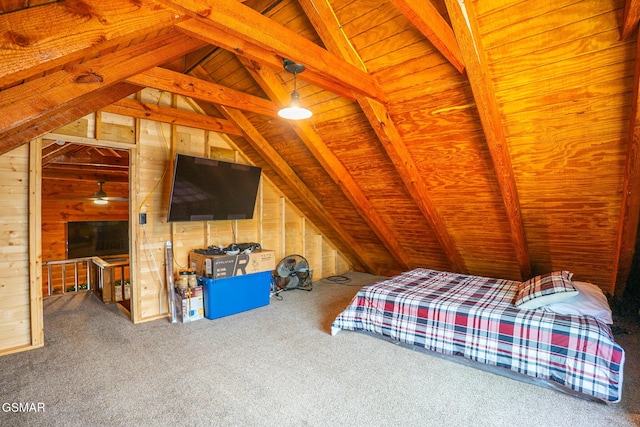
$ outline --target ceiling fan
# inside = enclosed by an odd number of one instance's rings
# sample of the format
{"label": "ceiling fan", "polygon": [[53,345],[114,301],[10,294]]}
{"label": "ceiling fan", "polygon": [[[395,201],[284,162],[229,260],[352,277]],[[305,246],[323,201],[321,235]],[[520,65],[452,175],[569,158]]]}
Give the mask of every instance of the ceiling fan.
{"label": "ceiling fan", "polygon": [[94,201],[95,204],[106,204],[110,201],[114,201],[121,202],[128,201],[128,198],[118,197],[109,197],[103,189],[104,181],[98,181],[99,190],[89,199]]}

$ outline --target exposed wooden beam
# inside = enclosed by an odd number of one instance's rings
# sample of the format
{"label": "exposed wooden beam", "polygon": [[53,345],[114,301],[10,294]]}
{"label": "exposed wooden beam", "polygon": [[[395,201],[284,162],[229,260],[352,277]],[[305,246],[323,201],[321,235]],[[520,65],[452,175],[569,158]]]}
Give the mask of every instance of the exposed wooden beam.
{"label": "exposed wooden beam", "polygon": [[640,92],[640,32],[636,48],[636,57],[634,75],[634,82],[632,94],[632,107],[627,140],[627,153],[622,192],[622,197],[617,237],[617,242],[611,286],[617,303],[621,300],[631,270],[637,235],[637,231],[640,218]]}
{"label": "exposed wooden beam", "polygon": [[367,72],[366,66],[361,58],[342,29],[342,24],[338,21],[336,16],[330,5],[325,1],[299,0],[299,3],[305,14],[320,37],[327,50],[353,66],[360,68],[363,72]]}
{"label": "exposed wooden beam", "polygon": [[[511,232],[511,238],[522,278],[528,278],[531,274],[531,267],[525,232],[521,214],[517,189],[499,109],[498,103],[496,99],[490,72],[487,62],[486,53],[479,43],[480,37],[475,16],[473,3],[460,3],[456,0],[445,0],[446,4],[464,61],[472,90],[475,99],[488,147],[496,174]],[[467,9],[462,11],[461,6]]]}
{"label": "exposed wooden beam", "polygon": [[640,0],[626,0],[625,5],[623,17],[623,21],[621,25],[621,40],[625,40],[629,38],[638,27],[638,24],[640,20]]}
{"label": "exposed wooden beam", "polygon": [[212,3],[205,0],[157,0],[169,7],[173,7],[181,13],[186,13],[195,18],[179,23],[176,27],[194,37],[198,37],[207,42],[266,65],[282,68],[284,59],[289,59],[305,65],[306,70],[301,79],[349,99],[354,99],[356,94],[363,94],[384,102],[384,94],[377,80],[353,65],[349,64],[306,38],[283,26],[235,0],[218,0]]}
{"label": "exposed wooden beam", "polygon": [[[466,268],[463,260],[457,249],[455,244],[429,196],[424,182],[418,173],[414,163],[385,107],[380,102],[365,96],[358,96],[357,100],[370,123],[388,154],[411,195],[432,228],[452,266],[453,271],[466,272]],[[322,3],[317,4],[310,0],[298,0],[325,45],[349,62],[356,66],[365,67],[344,33],[334,30],[335,16],[329,5]],[[316,149],[316,156],[321,164],[327,154]],[[307,137],[314,137],[315,133],[311,131],[300,135],[303,140]],[[388,250],[393,251],[395,242],[390,242]],[[372,210],[367,201],[364,207],[368,211]],[[346,189],[356,193],[360,193],[359,189]],[[409,265],[409,260],[401,259],[402,263]],[[332,165],[323,165],[326,169]],[[343,168],[340,162],[338,169]],[[294,124],[294,127],[303,125]],[[357,187],[354,181],[352,186]],[[372,227],[376,225],[374,220]],[[342,173],[348,174],[346,170]]]}
{"label": "exposed wooden beam", "polygon": [[454,33],[452,29],[435,8],[430,1],[420,0],[390,0],[401,12],[442,54],[459,72],[463,73],[465,68],[463,60]]}
{"label": "exposed wooden beam", "polygon": [[[467,272],[466,267],[463,259],[428,193],[427,188],[397,130],[384,105],[374,99],[364,96],[358,96],[357,100],[384,148],[404,182],[407,189],[436,235],[439,242],[451,264],[453,270],[460,272]],[[355,66],[364,65],[357,54],[353,49],[350,42],[342,32],[335,31],[332,27],[335,21],[334,14],[326,3],[315,4],[312,0],[299,0],[300,4],[320,36],[324,44]]]}
{"label": "exposed wooden beam", "polygon": [[380,141],[403,181],[408,191],[433,230],[440,245],[453,268],[457,272],[468,273],[464,260],[458,250],[455,242],[439,213],[435,204],[430,197],[428,189],[412,157],[402,139],[394,123],[390,117],[385,106],[370,98],[363,97],[358,102],[367,117]]}
{"label": "exposed wooden beam", "polygon": [[107,49],[145,34],[154,33],[161,29],[172,25],[184,18],[173,10],[161,7],[149,0],[141,0],[134,2],[127,0],[111,0],[107,2],[96,2],[86,3],[69,1],[59,2],[0,15],[0,32],[3,36],[3,42],[0,46],[0,88],[10,84],[83,58],[90,52]]}
{"label": "exposed wooden beam", "polygon": [[[291,122],[292,127],[300,138],[347,198],[383,244],[387,250],[403,269],[409,269],[412,265],[395,234],[389,228],[371,204],[350,173],[330,149],[326,145],[311,126],[302,122]],[[244,64],[268,95],[276,102],[281,105],[287,105],[291,96],[277,79],[273,70],[255,66],[243,59]]]}
{"label": "exposed wooden beam", "polygon": [[[107,105],[132,94],[141,89],[137,86],[123,83],[119,83],[108,87],[100,88],[76,98],[62,106],[54,106],[44,114],[40,114],[37,118],[30,119],[12,133],[11,131],[0,133],[0,154],[3,154],[30,141],[44,134],[55,130],[75,120],[100,109]],[[4,110],[0,107],[0,114]]]}
{"label": "exposed wooden beam", "polygon": [[223,105],[272,117],[277,117],[277,107],[269,100],[246,94],[202,79],[160,68],[153,68],[137,75],[132,76],[126,81],[140,86],[154,88],[216,104]]}
{"label": "exposed wooden beam", "polygon": [[368,262],[366,258],[367,251],[361,247],[360,243],[350,235],[332,215],[324,208],[322,204],[288,164],[251,123],[241,111],[220,105],[220,110],[224,116],[242,130],[246,139],[262,157],[287,184],[304,200],[305,206],[309,209],[326,223],[331,226],[338,236],[344,242],[342,246],[350,249],[343,253],[357,266],[365,267],[369,271],[375,271],[375,263]]}
{"label": "exposed wooden beam", "polygon": [[242,135],[242,132],[232,123],[227,120],[215,118],[210,116],[144,102],[129,98],[124,98],[102,109],[103,111],[143,119],[207,130],[232,135]]}
{"label": "exposed wooden beam", "polygon": [[[96,59],[61,70],[3,91],[0,100],[0,154],[9,150],[52,129],[43,130],[38,123],[65,110],[79,106],[79,100],[96,99],[90,103],[94,106],[100,103],[100,109],[116,100],[110,97],[108,102],[101,103],[100,94],[93,92],[113,85],[131,76],[163,63],[175,57],[196,49],[202,46],[202,42],[180,34],[167,34]],[[28,130],[23,137],[21,133]]]}

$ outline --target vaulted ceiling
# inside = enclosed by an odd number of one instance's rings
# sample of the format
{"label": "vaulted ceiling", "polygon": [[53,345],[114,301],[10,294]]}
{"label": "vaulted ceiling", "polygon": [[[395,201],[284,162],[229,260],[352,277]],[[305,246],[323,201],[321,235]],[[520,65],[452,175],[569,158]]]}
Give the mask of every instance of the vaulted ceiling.
{"label": "vaulted ceiling", "polygon": [[[224,132],[349,258],[356,268],[378,273],[396,272],[418,266],[515,279],[564,268],[616,295],[622,291],[631,265],[640,203],[638,92],[637,34],[640,0],[471,1],[457,0],[128,0],[92,1],[0,0],[0,154],[97,110]],[[301,102],[314,113],[310,119],[293,122],[277,117],[277,110],[289,102],[294,78],[282,68],[285,58],[307,67],[296,79]],[[192,98],[206,115],[141,102],[132,96],[144,86]]]}

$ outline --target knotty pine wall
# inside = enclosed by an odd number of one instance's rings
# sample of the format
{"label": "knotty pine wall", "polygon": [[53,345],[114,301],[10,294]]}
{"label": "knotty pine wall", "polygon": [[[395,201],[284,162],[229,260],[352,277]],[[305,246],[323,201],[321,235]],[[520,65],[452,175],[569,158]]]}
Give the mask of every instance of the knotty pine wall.
{"label": "knotty pine wall", "polygon": [[[130,198],[128,215],[132,228],[131,242],[132,320],[137,323],[166,317],[168,312],[165,279],[165,242],[172,242],[175,269],[187,266],[189,250],[213,245],[227,245],[233,242],[259,242],[263,248],[275,251],[277,261],[289,254],[297,253],[306,257],[313,271],[314,280],[347,272],[350,268],[349,262],[287,199],[263,173],[253,220],[183,223],[166,223],[166,215],[173,158],[177,152],[246,163],[240,152],[236,151],[226,136],[212,132],[104,113],[97,113],[85,117],[50,134],[47,138],[64,139],[78,143],[95,144],[130,150]],[[42,346],[42,279],[41,260],[45,257],[62,257],[64,251],[52,240],[61,238],[61,221],[55,210],[76,208],[50,207],[54,212],[45,212],[39,206],[39,198],[29,196],[30,173],[29,166],[30,156],[27,145],[0,156],[0,199],[4,207],[0,212],[0,287],[0,355]],[[194,111],[193,104],[181,98],[173,99],[156,91],[145,89],[140,95],[141,100]],[[35,213],[30,223],[41,225],[42,238],[35,240],[38,244],[29,244],[29,203],[43,211],[41,222]],[[31,172],[32,183],[40,191],[39,162]],[[83,210],[94,219],[89,206],[75,204],[82,207],[73,218],[81,219]],[[138,213],[147,213],[147,225],[138,224]],[[120,219],[124,213],[119,210],[107,219]],[[49,184],[42,183],[45,193]],[[49,230],[56,236],[45,236]]]}
{"label": "knotty pine wall", "polygon": [[0,210],[0,279],[0,355],[42,346],[43,342],[42,329],[42,299],[38,297],[35,287],[29,285],[34,271],[30,266],[29,229],[29,178],[30,174],[29,155],[29,145],[27,144],[0,156],[0,202],[2,206]]}

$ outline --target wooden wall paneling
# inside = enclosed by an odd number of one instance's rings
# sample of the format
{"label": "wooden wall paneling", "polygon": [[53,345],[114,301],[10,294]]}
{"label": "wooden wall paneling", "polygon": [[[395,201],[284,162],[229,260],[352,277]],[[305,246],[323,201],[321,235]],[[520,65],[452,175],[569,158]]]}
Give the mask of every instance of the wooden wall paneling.
{"label": "wooden wall paneling", "polygon": [[[130,238],[129,246],[130,262],[129,267],[130,289],[130,318],[134,323],[138,320],[141,309],[141,303],[140,282],[139,273],[141,265],[141,246],[142,240],[139,236],[140,229],[143,225],[139,224],[139,214],[144,211],[139,208],[141,200],[139,197],[140,192],[139,183],[140,179],[139,162],[139,155],[138,153],[140,137],[140,119],[132,117],[134,132],[134,147],[129,152],[129,196]],[[138,100],[140,97],[140,91],[132,96]],[[99,119],[101,111],[97,111],[95,115],[96,119]]]}
{"label": "wooden wall paneling", "polygon": [[44,345],[43,296],[42,289],[42,248],[40,244],[42,235],[41,214],[42,158],[41,157],[43,140],[39,138],[29,143],[29,215],[28,219],[29,235],[29,295],[30,319],[31,347],[40,347]]}
{"label": "wooden wall paneling", "polygon": [[69,123],[55,130],[54,133],[58,133],[66,135],[84,137],[90,137],[88,129],[88,120],[85,118],[80,118]]}
{"label": "wooden wall paneling", "polygon": [[100,121],[101,139],[113,141],[117,141],[131,143],[135,143],[136,139],[136,118],[110,113],[105,111],[101,113]]}
{"label": "wooden wall paneling", "polygon": [[307,260],[309,264],[309,268],[313,270],[313,275],[316,277],[322,277],[322,260],[321,245],[322,239],[315,227],[309,221],[304,221],[303,235],[304,241],[304,256]]}
{"label": "wooden wall paneling", "polygon": [[280,259],[284,249],[282,245],[282,237],[284,234],[284,229],[281,220],[281,202],[282,196],[264,175],[261,180],[262,196],[262,237],[260,242],[263,248],[274,251],[277,259],[276,262]]}
{"label": "wooden wall paneling", "polygon": [[285,204],[284,213],[284,225],[285,223],[284,231],[285,241],[283,257],[292,254],[299,254],[304,256],[303,235],[303,219],[294,206],[287,201]]}
{"label": "wooden wall paneling", "polygon": [[640,38],[639,32],[636,46],[634,76],[630,116],[627,135],[627,153],[625,163],[619,221],[617,233],[617,241],[610,287],[617,303],[621,303],[633,268],[634,253],[638,246],[637,232],[640,213],[640,193],[638,189],[640,181],[640,170],[637,165],[640,157]]}
{"label": "wooden wall paneling", "polygon": [[[0,255],[3,276],[0,282],[0,355],[6,354],[33,347],[40,338],[30,308],[30,304],[37,296],[37,289],[30,289],[30,280],[31,269],[29,265],[29,230],[28,226],[29,212],[29,192],[25,183],[29,182],[29,145],[24,145],[0,156],[0,174],[2,184],[0,188],[0,202],[3,208],[0,214],[0,245],[3,249]],[[33,336],[34,326],[38,335]]]}
{"label": "wooden wall paneling", "polygon": [[[166,221],[167,210],[166,202],[170,190],[171,168],[171,155],[167,135],[170,131],[169,125],[142,119],[139,125],[140,129],[137,144],[137,168],[139,175],[139,201],[135,207],[138,211],[147,213],[147,225],[135,228],[141,252],[137,267],[139,274],[139,294],[140,300],[137,305],[138,311],[135,315],[134,322],[141,322],[166,316],[168,308],[165,280],[165,243],[171,236],[171,226]],[[167,97],[162,97],[160,92],[144,89],[139,96],[147,102],[162,103]]]}

